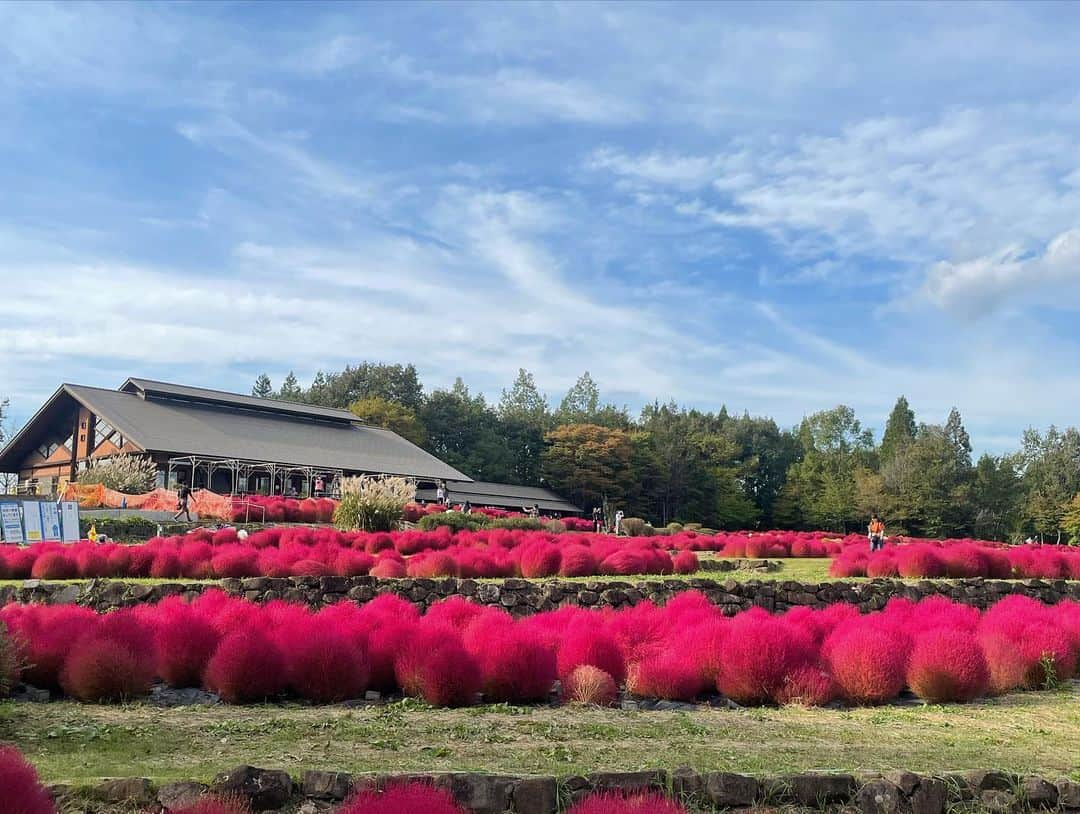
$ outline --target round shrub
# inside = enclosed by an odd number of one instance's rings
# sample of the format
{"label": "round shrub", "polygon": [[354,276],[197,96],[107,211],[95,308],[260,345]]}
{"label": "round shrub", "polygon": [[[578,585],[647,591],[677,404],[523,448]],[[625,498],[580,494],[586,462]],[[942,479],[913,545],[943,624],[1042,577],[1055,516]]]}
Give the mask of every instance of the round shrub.
{"label": "round shrub", "polygon": [[782,685],[773,698],[779,705],[824,706],[837,698],[838,691],[834,680],[827,671],[816,665],[806,665],[796,669],[786,676]]}
{"label": "round shrub", "polygon": [[573,805],[567,810],[566,814],[687,814],[687,809],[680,803],[657,792],[629,793],[610,791],[589,795]]}
{"label": "round shrub", "polygon": [[167,683],[174,687],[195,687],[200,685],[203,673],[220,640],[220,634],[210,623],[190,610],[187,606],[181,606],[175,610],[171,609],[158,624],[155,633],[157,674]]}
{"label": "round shrub", "polygon": [[76,561],[63,552],[53,551],[42,554],[36,559],[31,570],[31,576],[36,579],[49,580],[65,580],[78,578],[78,566]]}
{"label": "round shrub", "polygon": [[557,655],[557,672],[560,679],[564,679],[579,666],[586,664],[595,666],[609,674],[617,684],[624,680],[626,673],[625,660],[614,638],[605,632],[590,624],[577,624],[567,631],[560,644]]}
{"label": "round shrub", "polygon": [[453,628],[441,625],[431,625],[413,635],[398,654],[394,664],[398,684],[406,694],[423,699],[434,706],[466,706],[474,703],[482,685],[482,676],[478,665],[465,649]]}
{"label": "round shrub", "polygon": [[684,550],[675,555],[673,559],[674,572],[678,574],[682,574],[686,575],[696,573],[700,567],[699,559],[693,551],[688,550]]}
{"label": "round shrub", "polygon": [[483,680],[482,690],[487,702],[523,702],[543,700],[550,694],[556,677],[556,667],[555,656],[539,637],[514,625],[507,625],[493,630],[481,652],[474,654],[480,664]]}
{"label": "round shrub", "polygon": [[60,675],[60,685],[66,694],[81,701],[88,702],[123,701],[139,697],[148,693],[153,679],[153,664],[137,654],[122,643],[111,638],[95,635],[80,639],[71,649]]}
{"label": "round shrub", "polygon": [[878,704],[895,697],[904,687],[908,653],[908,641],[896,631],[873,622],[855,622],[844,626],[835,631],[826,641],[824,650],[833,676],[843,696],[855,704]]}
{"label": "round shrub", "polygon": [[287,645],[283,648],[290,686],[297,695],[318,704],[338,703],[347,700],[362,697],[368,685],[370,669],[362,643],[326,625],[309,625],[297,629],[295,635],[289,637]]}
{"label": "round shrub", "polygon": [[667,700],[692,701],[704,690],[704,683],[698,663],[692,654],[680,650],[656,653],[648,656],[632,666],[628,672],[627,689],[636,695]]}
{"label": "round shrub", "polygon": [[944,629],[936,629],[919,635],[915,640],[908,666],[907,683],[911,690],[924,699],[933,703],[970,701],[985,694],[989,688],[990,674],[985,655],[974,635],[967,631]]}
{"label": "round shrub", "polygon": [[562,682],[562,690],[564,699],[571,702],[604,706],[612,706],[618,699],[618,688],[613,678],[606,672],[592,665],[585,664],[575,668]]}
{"label": "round shrub", "polygon": [[207,666],[204,677],[204,685],[228,703],[247,703],[261,701],[278,694],[285,689],[286,671],[284,659],[276,646],[267,636],[256,630],[240,629],[223,638]]}
{"label": "round shrub", "polygon": [[725,695],[741,704],[757,704],[776,700],[790,674],[811,662],[814,655],[811,639],[805,632],[776,618],[750,612],[736,617],[729,625],[721,645],[720,668],[716,687]]}
{"label": "round shrub", "polygon": [[337,814],[419,814],[465,814],[465,810],[456,803],[448,791],[435,788],[427,783],[413,783],[390,785],[384,791],[364,790],[352,796],[337,810]]}
{"label": "round shrub", "polygon": [[36,771],[14,747],[0,746],[0,789],[2,796],[4,814],[56,814],[56,809],[52,798],[40,782]]}

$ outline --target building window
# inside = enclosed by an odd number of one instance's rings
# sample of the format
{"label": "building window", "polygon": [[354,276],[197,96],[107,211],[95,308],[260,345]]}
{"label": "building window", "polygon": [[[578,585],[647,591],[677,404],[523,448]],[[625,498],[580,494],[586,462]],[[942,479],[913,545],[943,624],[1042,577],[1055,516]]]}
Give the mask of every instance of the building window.
{"label": "building window", "polygon": [[37,451],[43,457],[41,458],[47,459],[55,453],[60,446],[60,444],[56,442],[50,442],[40,445]]}
{"label": "building window", "polygon": [[114,427],[104,420],[98,419],[95,428],[95,448],[100,448],[101,445],[107,442],[111,442],[118,447],[123,443],[119,433]]}

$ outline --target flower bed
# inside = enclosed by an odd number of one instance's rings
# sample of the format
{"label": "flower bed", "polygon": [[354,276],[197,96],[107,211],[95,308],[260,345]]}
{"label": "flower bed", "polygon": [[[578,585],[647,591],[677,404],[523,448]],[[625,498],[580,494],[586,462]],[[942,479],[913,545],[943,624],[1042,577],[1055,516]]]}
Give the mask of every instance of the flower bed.
{"label": "flower bed", "polygon": [[292,696],[323,704],[363,697],[367,690],[419,697],[438,707],[475,704],[480,692],[488,702],[549,702],[557,678],[564,696],[580,701],[611,702],[617,687],[643,697],[688,701],[720,693],[740,704],[876,704],[891,700],[907,688],[931,702],[967,701],[984,695],[1045,686],[1073,677],[1080,654],[1080,603],[1063,602],[1051,607],[1022,597],[1009,597],[984,612],[941,599],[890,601],[883,611],[861,616],[855,607],[837,604],[820,611],[800,608],[776,617],[756,608],[727,618],[701,594],[685,592],[661,608],[647,603],[625,610],[601,612],[568,607],[515,621],[504,609],[476,605],[457,597],[433,605],[425,614],[403,599],[384,595],[362,606],[341,602],[314,613],[305,606],[280,602],[260,605],[228,597],[215,589],[189,604],[179,599],[101,614],[75,606],[7,605],[0,616],[23,651],[23,681],[89,702],[136,698],[148,692],[156,676],[175,688],[201,686],[235,704]]}
{"label": "flower bed", "polygon": [[1028,545],[1011,547],[999,547],[968,541],[920,541],[889,547],[872,553],[865,547],[848,546],[833,562],[830,569],[831,575],[841,577],[965,578],[978,577],[997,578],[1080,579],[1080,549],[1057,546]]}
{"label": "flower bed", "polygon": [[241,540],[236,529],[198,530],[189,534],[153,539],[142,545],[95,544],[85,541],[73,544],[40,543],[25,547],[0,547],[0,578],[14,579],[137,578],[141,577],[202,579],[259,576],[374,576],[383,578],[416,577],[534,577],[695,573],[699,566],[698,557],[689,549],[670,555],[668,545],[686,546],[694,539],[691,532],[678,538],[621,538],[589,534],[566,534],[498,529],[453,534],[447,529],[368,534],[339,532],[333,529],[288,527],[255,532]]}

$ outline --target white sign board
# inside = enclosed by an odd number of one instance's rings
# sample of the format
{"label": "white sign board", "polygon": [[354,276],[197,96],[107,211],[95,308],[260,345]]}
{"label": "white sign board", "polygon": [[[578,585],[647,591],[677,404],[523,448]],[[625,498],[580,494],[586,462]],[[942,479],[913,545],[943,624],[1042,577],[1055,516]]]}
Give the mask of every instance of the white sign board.
{"label": "white sign board", "polygon": [[20,507],[19,502],[0,502],[0,528],[2,528],[4,542],[16,544],[23,542],[23,534]]}
{"label": "white sign board", "polygon": [[22,501],[23,515],[23,523],[25,531],[25,540],[32,543],[42,541],[43,537],[42,519],[40,507],[40,503],[36,501]]}
{"label": "white sign board", "polygon": [[49,541],[60,541],[62,537],[61,530],[61,524],[59,508],[55,503],[48,501],[40,503],[40,509],[43,535],[43,539]]}
{"label": "white sign board", "polygon": [[63,501],[60,505],[60,511],[62,523],[62,540],[65,542],[75,542],[81,539],[79,512],[79,505],[77,501]]}

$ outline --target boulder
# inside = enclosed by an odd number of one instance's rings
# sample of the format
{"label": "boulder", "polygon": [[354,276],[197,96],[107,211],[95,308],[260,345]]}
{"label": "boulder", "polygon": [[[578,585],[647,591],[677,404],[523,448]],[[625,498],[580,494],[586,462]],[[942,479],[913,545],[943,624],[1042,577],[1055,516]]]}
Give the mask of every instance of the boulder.
{"label": "boulder", "polygon": [[293,784],[290,776],[285,771],[266,770],[248,766],[239,766],[228,772],[217,775],[210,790],[216,794],[234,794],[249,801],[254,811],[265,811],[282,808],[292,795]]}
{"label": "boulder", "polygon": [[558,794],[556,781],[554,777],[536,777],[521,779],[514,787],[512,796],[513,804],[513,809],[516,814],[552,814],[556,811],[558,800]]}
{"label": "boulder", "polygon": [[118,779],[106,780],[99,785],[96,796],[104,802],[111,803],[134,803],[140,805],[148,805],[153,803],[155,799],[154,789],[150,781],[145,778],[124,778]]}
{"label": "boulder", "polygon": [[808,807],[822,807],[828,804],[849,802],[856,786],[854,777],[846,774],[804,773],[792,775],[790,781],[792,794],[800,805]]}
{"label": "boulder", "polygon": [[1021,786],[1021,796],[1024,803],[1030,808],[1054,808],[1058,806],[1059,793],[1058,788],[1053,784],[1040,777],[1030,776],[1025,778]]}
{"label": "boulder", "polygon": [[861,814],[897,814],[901,807],[902,793],[897,785],[885,779],[871,781],[862,786],[856,794],[855,802]]}
{"label": "boulder", "polygon": [[209,789],[206,785],[191,781],[182,781],[163,785],[158,789],[157,802],[167,811],[184,807],[192,804],[199,800]]}
{"label": "boulder", "polygon": [[302,795],[309,798],[324,800],[343,800],[352,792],[353,786],[352,776],[346,773],[317,771],[307,771],[303,774],[300,786]]}
{"label": "boulder", "polygon": [[706,795],[712,804],[720,808],[735,807],[749,807],[755,803],[759,790],[759,784],[755,778],[735,773],[715,772],[706,774],[704,778]]}
{"label": "boulder", "polygon": [[946,809],[948,790],[945,782],[938,778],[924,777],[919,780],[918,788],[914,789],[910,796],[910,802],[912,814],[942,814]]}

